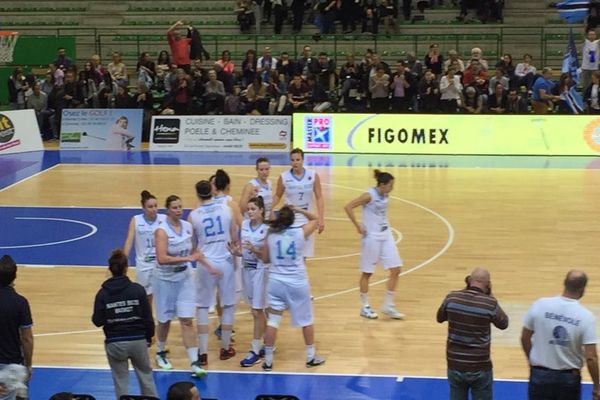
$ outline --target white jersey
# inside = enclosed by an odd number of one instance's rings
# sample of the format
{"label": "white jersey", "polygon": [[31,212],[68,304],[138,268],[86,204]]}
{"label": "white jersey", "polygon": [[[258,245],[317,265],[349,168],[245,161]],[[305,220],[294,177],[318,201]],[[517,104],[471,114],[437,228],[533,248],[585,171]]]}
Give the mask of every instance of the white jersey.
{"label": "white jersey", "polygon": [[232,200],[232,196],[228,195],[221,195],[219,196],[214,196],[212,199],[213,202],[217,204],[223,204],[228,205],[231,200]]}
{"label": "white jersey", "polygon": [[229,251],[227,245],[231,240],[231,234],[232,214],[231,209],[227,203],[216,203],[215,201],[202,205],[190,213],[191,221],[198,240],[198,246],[206,257],[212,260],[223,260],[231,256]]}
{"label": "white jersey", "polygon": [[[299,178],[294,175],[291,169],[281,174],[281,178],[283,185],[285,188],[285,203],[288,204],[294,205],[305,210],[311,210],[313,205],[313,195],[316,172],[312,170],[304,169],[303,175]],[[307,223],[308,219],[303,214],[295,213],[295,217],[294,226],[301,226]]]}
{"label": "white jersey", "polygon": [[[246,242],[250,242],[253,246],[261,248],[266,244],[265,241],[268,231],[268,226],[262,223],[253,228],[249,219],[247,219],[242,222],[240,233],[240,237],[242,245]],[[257,258],[256,254],[247,249],[242,246],[242,265],[247,268],[263,268],[266,266]]]}
{"label": "white jersey", "polygon": [[265,209],[265,215],[269,215],[272,208],[272,200],[273,194],[272,185],[271,181],[267,181],[266,185],[261,182],[258,178],[254,178],[248,182],[254,186],[254,187],[258,189],[256,196],[260,196],[263,198]]}
{"label": "white jersey", "polygon": [[158,226],[166,221],[166,215],[159,213],[154,221],[148,221],[143,214],[134,215],[135,231],[135,241],[136,263],[136,268],[139,270],[148,270],[153,268],[156,260],[156,252],[154,240],[154,233]]}
{"label": "white jersey", "polygon": [[368,190],[371,200],[363,208],[362,222],[367,232],[367,235],[374,237],[384,237],[388,234],[389,224],[387,215],[389,199],[388,195],[381,195],[376,188],[371,188]]}
{"label": "white jersey", "polygon": [[599,66],[599,52],[600,48],[599,44],[600,40],[590,41],[587,39],[585,39],[582,51],[582,61],[581,68],[584,70],[597,70]]}
{"label": "white jersey", "polygon": [[[157,229],[163,230],[166,234],[168,238],[167,255],[175,257],[188,257],[193,251],[193,229],[190,223],[184,220],[180,220],[181,230],[178,234],[166,219],[159,223]],[[157,260],[156,264],[157,275],[158,279],[168,281],[179,281],[190,276],[191,268],[191,262],[184,262],[177,264],[159,264]]]}
{"label": "white jersey", "polygon": [[303,249],[305,245],[305,241],[303,229],[298,227],[292,227],[280,232],[271,232],[267,239],[271,263],[269,276],[273,279],[293,283],[302,283],[307,281],[306,267],[304,261]]}

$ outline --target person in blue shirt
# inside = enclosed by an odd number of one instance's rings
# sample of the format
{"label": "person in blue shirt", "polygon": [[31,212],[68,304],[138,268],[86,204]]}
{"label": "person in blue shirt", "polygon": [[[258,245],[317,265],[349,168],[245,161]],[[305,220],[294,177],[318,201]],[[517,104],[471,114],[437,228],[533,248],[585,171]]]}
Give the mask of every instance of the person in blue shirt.
{"label": "person in blue shirt", "polygon": [[560,100],[560,96],[552,95],[552,90],[556,84],[551,80],[553,72],[552,68],[546,67],[542,70],[542,75],[537,78],[532,88],[532,105],[535,114],[545,114],[552,108],[554,103]]}

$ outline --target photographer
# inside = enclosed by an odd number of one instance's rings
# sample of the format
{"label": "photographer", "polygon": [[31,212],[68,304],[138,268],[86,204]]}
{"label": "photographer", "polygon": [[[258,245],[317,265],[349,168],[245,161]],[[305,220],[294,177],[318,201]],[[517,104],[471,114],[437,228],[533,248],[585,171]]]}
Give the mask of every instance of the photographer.
{"label": "photographer", "polygon": [[450,396],[451,400],[468,399],[469,389],[473,398],[481,400],[491,400],[493,381],[492,363],[490,357],[491,332],[490,323],[502,330],[507,329],[509,321],[507,316],[491,293],[492,286],[489,272],[483,268],[477,267],[465,280],[467,285],[464,289],[449,293],[437,312],[437,321],[441,323],[448,321],[447,357],[448,373],[448,379],[450,386]]}

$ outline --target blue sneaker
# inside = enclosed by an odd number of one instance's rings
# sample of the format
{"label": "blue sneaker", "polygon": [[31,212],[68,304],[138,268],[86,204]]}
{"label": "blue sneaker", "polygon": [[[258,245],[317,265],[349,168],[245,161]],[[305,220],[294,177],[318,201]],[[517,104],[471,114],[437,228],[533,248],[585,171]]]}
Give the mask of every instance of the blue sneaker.
{"label": "blue sneaker", "polygon": [[255,365],[261,361],[261,357],[252,351],[250,351],[247,355],[240,363],[241,367],[250,367]]}

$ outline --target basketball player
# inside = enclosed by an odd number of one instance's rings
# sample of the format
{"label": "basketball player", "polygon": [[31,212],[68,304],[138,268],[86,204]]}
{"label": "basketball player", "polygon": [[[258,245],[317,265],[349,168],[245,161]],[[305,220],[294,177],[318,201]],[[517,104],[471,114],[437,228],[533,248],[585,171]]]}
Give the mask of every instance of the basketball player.
{"label": "basketball player", "polygon": [[171,195],[166,199],[167,220],[159,224],[155,232],[156,255],[157,259],[153,288],[155,297],[158,325],[157,334],[158,338],[156,359],[159,367],[163,369],[173,369],[167,358],[166,343],[171,321],[174,317],[178,317],[180,322],[183,342],[190,360],[192,375],[198,377],[206,376],[207,372],[199,366],[194,334],[193,319],[196,306],[195,299],[195,291],[191,268],[191,263],[198,261],[208,269],[217,274],[196,247],[196,239],[192,226],[186,221],[180,219],[183,212],[181,200],[177,195]]}
{"label": "basketball player", "polygon": [[[284,310],[290,309],[292,325],[302,327],[303,334],[306,347],[306,367],[314,367],[322,364],[326,361],[316,354],[314,338],[313,314],[311,298],[311,291],[308,280],[303,251],[307,239],[320,225],[317,215],[306,210],[295,206],[284,206],[279,211],[276,219],[269,222],[270,228],[267,238],[267,245],[263,246],[260,257],[264,263],[271,263],[267,288],[267,292],[269,308],[265,333],[265,358],[262,367],[266,372],[272,370],[273,364],[273,352],[277,333]],[[301,227],[295,226],[295,215],[301,215],[307,220]]]}
{"label": "basketball player", "polygon": [[[387,215],[388,211],[389,194],[393,189],[394,179],[391,174],[375,170],[375,176],[377,185],[350,202],[344,207],[348,216],[357,229],[358,233],[362,235],[362,241],[360,263],[361,274],[360,281],[360,295],[362,306],[360,316],[370,319],[375,319],[379,317],[371,308],[368,300],[369,280],[374,271],[378,261],[382,264],[383,268],[389,271],[389,278],[382,311],[393,319],[401,319],[405,316],[396,309],[394,299],[400,268],[403,264],[391,232]],[[363,206],[362,225],[358,222],[354,214],[354,209]]]}
{"label": "basketball player", "polygon": [[[318,221],[318,234],[322,233],[325,227],[324,222],[324,202],[321,187],[320,177],[315,171],[304,168],[304,154],[301,149],[295,148],[290,153],[291,164],[292,168],[280,175],[277,184],[276,192],[273,197],[273,207],[276,206],[285,194],[284,202],[288,205],[295,205],[296,209],[311,210],[313,203],[313,192],[316,202]],[[314,256],[314,236],[310,236],[306,242],[306,248],[302,249],[305,257],[310,257]],[[296,211],[295,220],[295,226],[300,227],[307,223],[307,219],[303,213]],[[271,215],[272,219],[274,215],[272,211]]]}
{"label": "basketball player", "polygon": [[245,214],[248,209],[248,200],[253,197],[258,196],[262,197],[264,203],[265,215],[270,215],[272,204],[273,195],[272,190],[272,185],[269,179],[270,167],[270,163],[268,159],[264,157],[256,159],[256,165],[257,177],[252,179],[244,186],[239,204],[241,212]]}
{"label": "basketball player", "polygon": [[164,223],[166,219],[166,215],[162,214],[158,214],[158,207],[156,197],[146,190],[141,192],[141,202],[143,213],[133,216],[130,222],[128,233],[123,249],[124,253],[128,257],[135,238],[136,268],[136,279],[139,284],[143,286],[148,297],[149,304],[152,304],[152,273],[155,266],[156,252],[154,242],[154,233],[159,224]]}
{"label": "basketball player", "polygon": [[246,303],[251,306],[254,325],[251,349],[247,355],[239,364],[243,367],[250,367],[260,362],[260,354],[266,321],[264,311],[266,307],[266,289],[268,274],[267,267],[258,257],[262,250],[268,231],[268,226],[264,224],[265,206],[261,196],[251,198],[247,203],[247,212],[248,218],[243,221],[240,231],[240,243],[229,243],[230,253],[242,257],[242,275],[243,289]]}
{"label": "basketball player", "polygon": [[236,287],[233,257],[228,250],[228,242],[237,237],[237,227],[233,219],[232,207],[213,201],[210,181],[203,180],[196,183],[196,192],[201,205],[190,213],[188,220],[192,224],[194,231],[198,238],[198,247],[209,261],[220,273],[219,277],[212,275],[207,269],[199,268],[196,274],[196,284],[197,324],[199,343],[199,350],[198,357],[200,365],[204,366],[208,364],[207,358],[208,344],[208,309],[214,298],[215,289],[219,288],[219,297],[221,308],[221,343],[220,360],[228,360],[235,355],[235,350],[231,345],[231,338],[233,326],[236,301]]}

